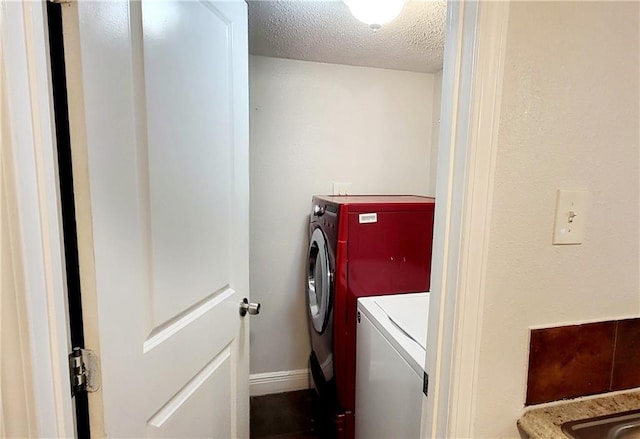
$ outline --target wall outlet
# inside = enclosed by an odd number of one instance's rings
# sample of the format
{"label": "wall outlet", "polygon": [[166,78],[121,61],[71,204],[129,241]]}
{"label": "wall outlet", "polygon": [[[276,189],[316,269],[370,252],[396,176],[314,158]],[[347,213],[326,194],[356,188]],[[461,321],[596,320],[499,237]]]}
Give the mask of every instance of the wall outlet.
{"label": "wall outlet", "polygon": [[578,191],[558,190],[557,195],[553,241],[553,245],[559,245],[582,244],[584,236],[584,226],[586,218],[586,207],[587,191]]}
{"label": "wall outlet", "polygon": [[352,183],[350,182],[334,182],[333,185],[333,195],[337,195],[342,196],[349,195],[353,192],[351,191]]}

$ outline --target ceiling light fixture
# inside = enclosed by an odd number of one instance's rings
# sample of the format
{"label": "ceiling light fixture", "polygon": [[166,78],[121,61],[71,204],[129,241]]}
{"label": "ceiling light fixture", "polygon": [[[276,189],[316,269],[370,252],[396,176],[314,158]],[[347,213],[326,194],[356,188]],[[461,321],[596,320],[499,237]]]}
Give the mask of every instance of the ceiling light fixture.
{"label": "ceiling light fixture", "polygon": [[360,21],[366,23],[375,31],[379,29],[382,25],[391,21],[397,17],[403,8],[406,0],[342,0],[349,8],[353,16]]}

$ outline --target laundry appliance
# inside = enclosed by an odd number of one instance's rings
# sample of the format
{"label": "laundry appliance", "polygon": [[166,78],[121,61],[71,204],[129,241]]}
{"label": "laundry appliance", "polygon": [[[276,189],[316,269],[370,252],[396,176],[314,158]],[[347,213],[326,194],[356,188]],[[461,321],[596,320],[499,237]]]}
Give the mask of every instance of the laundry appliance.
{"label": "laundry appliance", "polygon": [[314,383],[322,400],[329,403],[336,414],[335,420],[338,437],[352,438],[354,434],[356,355],[356,318],[358,298],[363,297],[429,291],[435,199],[429,197],[399,195],[395,196],[313,196],[309,228],[309,244],[307,270],[307,307],[312,349],[310,363]]}
{"label": "laundry appliance", "polygon": [[424,365],[426,356],[427,325],[428,319],[430,293],[367,297],[358,300],[357,337],[355,439],[384,438],[416,438],[420,436],[422,405],[425,377]]}

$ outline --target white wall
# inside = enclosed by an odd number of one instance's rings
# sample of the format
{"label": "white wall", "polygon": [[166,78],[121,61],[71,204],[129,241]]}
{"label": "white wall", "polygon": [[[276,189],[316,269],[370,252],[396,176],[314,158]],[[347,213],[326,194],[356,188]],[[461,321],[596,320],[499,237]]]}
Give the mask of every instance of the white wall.
{"label": "white wall", "polygon": [[[635,2],[511,2],[510,11],[487,272],[475,417],[475,437],[504,438],[517,436],[516,419],[521,415],[525,396],[529,328],[538,325],[552,326],[570,323],[639,315],[639,183],[639,97],[639,4]],[[583,188],[590,191],[584,243],[578,246],[551,246],[556,191],[560,188]]]}
{"label": "white wall", "polygon": [[434,75],[252,56],[250,62],[251,244],[251,279],[252,301],[262,302],[261,315],[251,321],[251,373],[306,369],[308,365],[309,346],[304,291],[308,217],[312,195],[332,193],[332,182],[352,182],[353,193],[385,194],[406,193],[430,195],[434,193],[429,177],[432,135]]}

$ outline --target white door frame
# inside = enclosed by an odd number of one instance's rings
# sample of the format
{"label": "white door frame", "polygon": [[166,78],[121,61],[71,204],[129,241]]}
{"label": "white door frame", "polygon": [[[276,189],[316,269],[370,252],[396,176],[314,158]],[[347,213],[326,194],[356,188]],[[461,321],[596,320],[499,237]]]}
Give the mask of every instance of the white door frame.
{"label": "white door frame", "polygon": [[70,394],[70,384],[68,368],[69,336],[67,316],[66,284],[63,254],[54,124],[50,75],[48,33],[46,21],[46,6],[44,2],[18,2],[0,0],[0,20],[2,55],[0,78],[0,93],[7,92],[2,98],[3,108],[8,113],[11,144],[2,146],[10,148],[13,159],[19,228],[17,235],[24,269],[24,286],[34,395],[37,432],[39,437],[70,437],[74,435],[74,419]]}
{"label": "white door frame", "polygon": [[423,402],[422,437],[474,438],[476,387],[481,336],[487,252],[488,247],[503,68],[509,7],[509,1],[484,2],[475,1],[448,2],[445,57],[436,196],[436,208],[432,276],[432,290],[425,369],[430,377],[428,396]]}
{"label": "white door frame", "polygon": [[[432,282],[434,294],[430,313],[429,346],[426,369],[430,375],[429,396],[423,406],[423,437],[472,437],[475,406],[475,383],[482,316],[485,265],[490,219],[497,131],[509,2],[453,1],[448,8],[447,33],[438,168],[436,225]],[[69,349],[69,340],[59,198],[45,4],[41,1],[20,3],[0,0],[3,63],[2,79],[10,119],[21,237],[26,282],[28,322],[33,370],[38,432],[40,436],[73,437],[74,429],[66,356]]]}

